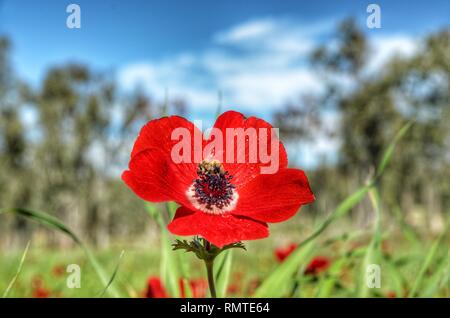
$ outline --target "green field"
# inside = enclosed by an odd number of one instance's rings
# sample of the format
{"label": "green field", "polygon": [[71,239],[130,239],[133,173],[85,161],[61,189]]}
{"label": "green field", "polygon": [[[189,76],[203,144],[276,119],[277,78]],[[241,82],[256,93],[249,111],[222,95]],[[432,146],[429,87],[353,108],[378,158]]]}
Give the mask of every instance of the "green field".
{"label": "green field", "polygon": [[[381,267],[381,287],[368,290],[367,296],[374,297],[450,297],[449,274],[448,241],[440,241],[436,249],[431,248],[436,241],[429,238],[416,240],[411,236],[385,233],[380,247],[381,257],[378,262]],[[361,291],[361,265],[365,257],[370,238],[349,232],[317,241],[314,247],[299,266],[295,275],[291,278],[283,296],[290,297],[351,297],[360,295]],[[104,287],[82,250],[58,251],[36,248],[32,244],[16,281],[7,297],[36,297],[36,280],[43,281],[40,286],[49,292],[49,297],[100,297]],[[96,257],[109,275],[114,272],[121,250],[126,250],[113,283],[122,297],[143,297],[148,277],[160,275],[161,255],[158,241],[155,247],[131,247],[124,244],[112,249],[95,252]],[[273,234],[268,240],[246,243],[247,251],[235,250],[229,278],[228,297],[250,296],[257,283],[263,281],[278,265],[273,252],[275,247],[282,245],[286,238],[284,232],[296,230],[293,226],[288,227],[279,225],[273,227]],[[0,260],[0,291],[4,291],[16,272],[23,252],[7,252]],[[331,259],[331,266],[325,271],[314,277],[300,275],[310,258],[317,255],[322,255]],[[67,264],[78,264],[81,269],[81,288],[69,289],[65,283],[70,274],[65,272]],[[189,278],[204,278],[205,274],[202,262],[189,253],[182,259],[187,260]],[[410,293],[415,289],[414,296]],[[178,251],[173,253],[184,254]],[[111,296],[105,293],[104,297]]]}

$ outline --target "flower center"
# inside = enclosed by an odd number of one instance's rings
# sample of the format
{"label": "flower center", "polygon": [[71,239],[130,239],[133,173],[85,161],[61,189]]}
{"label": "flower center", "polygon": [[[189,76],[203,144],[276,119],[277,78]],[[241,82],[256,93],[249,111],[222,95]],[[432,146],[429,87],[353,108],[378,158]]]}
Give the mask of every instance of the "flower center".
{"label": "flower center", "polygon": [[234,208],[238,198],[234,185],[229,181],[233,178],[228,172],[224,170],[222,164],[216,160],[205,160],[199,164],[197,172],[198,177],[188,191],[188,196],[195,207],[203,212],[215,214],[221,214]]}

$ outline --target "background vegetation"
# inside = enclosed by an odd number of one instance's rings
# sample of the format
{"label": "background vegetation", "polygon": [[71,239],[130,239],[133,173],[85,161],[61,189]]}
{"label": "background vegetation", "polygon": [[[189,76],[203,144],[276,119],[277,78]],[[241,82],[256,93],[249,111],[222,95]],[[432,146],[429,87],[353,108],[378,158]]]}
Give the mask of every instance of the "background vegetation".
{"label": "background vegetation", "polygon": [[[372,245],[375,223],[383,261],[389,269],[383,290],[371,292],[371,296],[385,296],[392,291],[397,296],[417,296],[414,291],[421,287],[422,296],[449,296],[448,223],[450,196],[450,30],[443,29],[423,37],[419,51],[409,58],[395,57],[382,69],[370,74],[365,72],[372,43],[351,18],[340,23],[335,36],[337,45],[318,47],[311,57],[311,65],[322,74],[327,88],[321,96],[299,96],[298,103],[285,105],[280,112],[273,114],[272,124],[280,129],[281,140],[293,148],[321,133],[340,141],[337,164],[324,163],[307,173],[317,198],[314,204],[304,208],[292,221],[271,227],[272,235],[268,240],[248,244],[248,253],[237,251],[230,277],[243,284],[236,295],[247,295],[250,282],[267,277],[274,267],[273,249],[291,242],[301,242],[349,195],[367,184],[376,174],[376,168],[383,164],[383,156],[397,133],[407,122],[414,122],[398,143],[388,166],[377,181],[377,192],[362,199],[322,234],[314,252],[300,259],[304,262],[315,254],[326,254],[334,264],[327,275],[316,281],[301,281],[306,287],[283,296],[355,296],[360,266]],[[58,65],[49,69],[41,84],[33,88],[17,77],[12,66],[13,43],[11,39],[0,38],[0,208],[13,207],[44,211],[60,219],[90,246],[95,247],[107,269],[113,271],[121,248],[127,251],[115,285],[130,296],[140,296],[149,275],[157,275],[161,250],[159,242],[161,227],[145,213],[145,206],[121,181],[118,175],[126,166],[130,148],[140,128],[146,121],[168,114],[185,114],[191,105],[168,98],[162,105],[155,102],[138,89],[130,95],[119,94],[113,75],[79,64]],[[19,280],[11,294],[15,296],[32,296],[33,277],[42,277],[53,296],[95,296],[102,287],[89,264],[82,284],[93,287],[70,290],[65,287],[65,276],[56,274],[54,268],[70,263],[85,264],[87,260],[70,238],[11,214],[0,215],[0,290],[5,289],[17,268],[19,258],[27,242],[31,241],[31,249]],[[340,122],[331,128],[323,119],[324,112],[335,112]],[[25,109],[39,118],[37,124],[30,127],[20,114]],[[192,255],[193,276],[203,275],[202,268]],[[382,213],[381,223],[376,223],[378,213]],[[125,116],[116,116],[118,110],[126,112]],[[157,205],[163,214],[167,207]],[[426,281],[415,282],[418,275]],[[245,272],[244,279],[235,277]]]}

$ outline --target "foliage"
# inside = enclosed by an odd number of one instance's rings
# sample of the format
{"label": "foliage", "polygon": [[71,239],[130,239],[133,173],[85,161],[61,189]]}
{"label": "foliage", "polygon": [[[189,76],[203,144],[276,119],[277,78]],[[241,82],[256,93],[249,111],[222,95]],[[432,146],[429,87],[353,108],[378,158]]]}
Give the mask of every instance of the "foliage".
{"label": "foliage", "polygon": [[[366,35],[353,20],[345,20],[338,29],[333,40],[337,45],[318,47],[311,56],[311,65],[322,77],[327,89],[320,95],[301,96],[274,115],[275,126],[280,127],[281,139],[294,149],[301,141],[316,142],[319,135],[341,141],[336,162],[321,162],[309,175],[318,201],[301,214],[301,221],[293,220],[293,230],[275,226],[275,235],[264,243],[248,243],[249,254],[228,250],[217,256],[214,272],[218,296],[291,297],[384,297],[391,293],[398,297],[449,297],[448,234],[448,211],[450,207],[449,157],[450,113],[450,31],[445,29],[430,34],[422,39],[420,47],[409,57],[393,57],[383,68],[371,69],[374,48]],[[182,101],[155,102],[138,89],[130,95],[121,93],[110,73],[101,73],[81,64],[69,64],[50,67],[39,85],[32,87],[18,79],[10,62],[11,41],[0,37],[0,211],[23,217],[0,216],[0,243],[12,250],[36,238],[41,240],[39,247],[27,249],[19,256],[1,255],[0,288],[6,296],[31,296],[25,285],[37,271],[46,272],[53,262],[37,249],[43,246],[78,247],[60,257],[62,264],[75,258],[79,262],[89,262],[84,283],[90,288],[68,292],[62,281],[46,277],[51,289],[61,292],[63,296],[140,296],[147,277],[158,272],[169,295],[176,297],[193,296],[188,281],[205,273],[196,260],[177,250],[193,251],[202,259],[211,257],[196,245],[170,235],[166,228],[167,222],[174,216],[176,205],[141,204],[122,184],[117,176],[124,163],[138,129],[147,121],[174,112],[182,113],[185,105]],[[117,261],[117,251],[93,253],[87,246],[106,247],[115,242],[134,240],[149,233],[158,233],[159,244],[146,246],[145,253],[128,253]],[[297,249],[280,265],[275,266],[268,246],[277,245],[285,232],[299,242]],[[332,265],[326,273],[316,277],[307,276],[304,270],[311,258],[319,253],[332,257]],[[380,263],[383,269],[383,284],[380,290],[368,288],[364,280],[367,264]],[[327,113],[337,115],[340,124],[332,125],[322,120]],[[319,222],[310,230],[300,231],[298,225],[313,220]],[[27,217],[49,228],[35,227],[26,222]],[[151,218],[143,223],[138,212],[145,210]],[[240,283],[240,290],[233,295],[228,288]],[[245,272],[244,278],[233,278],[238,271]],[[230,247],[244,248],[239,242]]]}

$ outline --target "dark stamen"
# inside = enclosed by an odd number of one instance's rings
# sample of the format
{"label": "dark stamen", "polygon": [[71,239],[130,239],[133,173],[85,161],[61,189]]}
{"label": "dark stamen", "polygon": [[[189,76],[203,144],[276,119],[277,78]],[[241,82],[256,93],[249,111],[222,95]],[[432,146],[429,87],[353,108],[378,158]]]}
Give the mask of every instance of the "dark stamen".
{"label": "dark stamen", "polygon": [[232,178],[228,171],[224,171],[222,165],[217,161],[206,161],[206,160],[199,164],[197,173],[199,177],[194,182],[194,189],[195,193],[194,196],[200,204],[204,205],[209,210],[213,210],[214,207],[222,209],[230,205],[233,199],[233,190],[235,186],[229,182]]}

